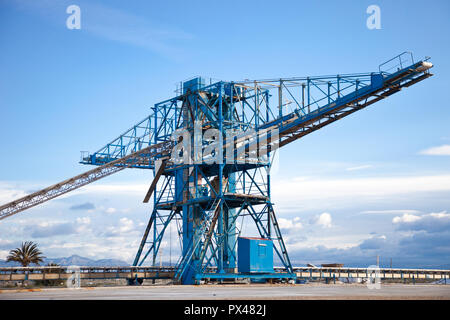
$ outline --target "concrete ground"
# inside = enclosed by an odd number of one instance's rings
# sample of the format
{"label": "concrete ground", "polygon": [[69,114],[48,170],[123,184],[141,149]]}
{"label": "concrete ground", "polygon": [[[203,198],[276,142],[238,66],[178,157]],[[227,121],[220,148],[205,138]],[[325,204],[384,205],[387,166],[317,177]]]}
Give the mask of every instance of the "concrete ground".
{"label": "concrete ground", "polygon": [[450,300],[450,285],[440,285],[418,284],[414,285],[394,284],[381,284],[381,289],[369,289],[363,284],[320,284],[278,285],[255,284],[247,285],[229,285],[176,286],[172,285],[149,286],[97,287],[93,288],[85,287],[78,289],[57,288],[35,289],[8,289],[0,290],[0,300],[19,299],[36,300],[40,299],[49,300],[53,299],[62,300],[76,299],[81,300],[87,299],[106,300],[114,299],[141,300],[193,300],[200,299],[205,300],[218,299],[222,300],[231,299],[264,299],[274,300],[279,299],[289,300],[344,299],[366,300],[379,299],[440,299]]}

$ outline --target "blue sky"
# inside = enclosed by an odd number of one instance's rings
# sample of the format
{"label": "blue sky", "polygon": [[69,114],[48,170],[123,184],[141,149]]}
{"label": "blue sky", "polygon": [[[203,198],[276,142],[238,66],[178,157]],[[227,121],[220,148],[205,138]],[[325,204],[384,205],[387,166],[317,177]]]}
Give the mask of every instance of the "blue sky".
{"label": "blue sky", "polygon": [[[273,174],[273,197],[292,259],[299,263],[341,262],[361,266],[373,264],[379,254],[383,263],[392,258],[394,265],[417,266],[450,265],[450,110],[447,103],[450,69],[449,54],[450,6],[449,1],[430,1],[424,6],[422,1],[209,1],[49,1],[1,0],[0,5],[0,132],[3,142],[0,164],[0,203],[4,202],[90,169],[78,164],[81,150],[95,151],[148,114],[153,104],[173,96],[176,83],[196,75],[228,80],[272,78],[376,71],[380,63],[406,50],[413,52],[416,59],[431,55],[433,77],[293,143],[281,151],[279,169]],[[102,180],[73,193],[0,222],[0,260],[12,247],[25,240],[36,240],[49,258],[77,254],[93,258],[118,258],[131,262],[146,223],[149,208],[141,202],[152,175],[146,171],[128,170]],[[66,29],[67,8],[71,3],[81,7],[81,30]],[[381,10],[381,30],[369,30],[366,26],[367,6],[377,4]]]}

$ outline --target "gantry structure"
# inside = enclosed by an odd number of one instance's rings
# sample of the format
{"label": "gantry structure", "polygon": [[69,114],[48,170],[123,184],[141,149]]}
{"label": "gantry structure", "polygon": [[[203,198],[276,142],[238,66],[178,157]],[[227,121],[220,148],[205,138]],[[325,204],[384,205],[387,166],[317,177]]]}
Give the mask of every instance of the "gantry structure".
{"label": "gantry structure", "polygon": [[[0,207],[0,220],[126,168],[153,170],[154,177],[144,198],[145,204],[150,202],[148,222],[134,260],[134,266],[157,263],[164,237],[171,223],[176,224],[180,238],[181,253],[173,274],[174,280],[184,284],[200,283],[203,279],[268,278],[296,278],[277,220],[271,195],[270,168],[277,150],[306,135],[432,76],[429,58],[415,62],[411,53],[405,52],[380,65],[377,71],[366,73],[240,81],[212,81],[199,77],[181,83],[175,97],[154,105],[151,114],[96,152],[82,155],[81,164],[97,166],[94,169],[4,205]],[[268,272],[249,275],[238,272],[237,239],[242,233],[236,219],[249,216],[254,223],[261,239],[272,239],[277,265],[283,268],[285,272]]]}

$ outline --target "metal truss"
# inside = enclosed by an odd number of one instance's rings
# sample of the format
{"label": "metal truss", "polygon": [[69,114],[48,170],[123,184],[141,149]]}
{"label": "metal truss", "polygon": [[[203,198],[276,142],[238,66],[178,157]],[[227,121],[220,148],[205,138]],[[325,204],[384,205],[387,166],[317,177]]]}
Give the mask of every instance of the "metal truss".
{"label": "metal truss", "polygon": [[[170,141],[170,136],[175,130],[183,127],[182,112],[183,104],[192,118],[202,121],[205,128],[214,127],[218,128],[220,123],[217,113],[219,101],[219,90],[223,93],[220,100],[223,109],[227,109],[228,115],[221,118],[223,130],[240,131],[277,129],[280,135],[279,147],[283,146],[348,115],[360,110],[432,75],[426,65],[428,59],[414,63],[410,53],[406,52],[380,65],[379,72],[325,76],[272,79],[240,82],[218,82],[204,87],[200,90],[178,96],[155,105],[152,114],[92,155],[83,158],[82,163],[100,165],[116,159],[150,144]],[[278,104],[274,107],[270,107],[268,98],[272,96],[277,96]],[[153,168],[151,163],[147,166],[137,165],[132,167],[149,169]],[[393,74],[382,70],[389,62],[389,71],[396,70]],[[405,66],[406,61],[413,64]],[[392,62],[398,62],[392,68]]]}
{"label": "metal truss", "polygon": [[[0,219],[34,206],[126,168],[150,169],[154,171],[154,179],[143,202],[153,197],[153,207],[134,262],[134,266],[142,266],[149,256],[154,266],[168,227],[174,220],[179,226],[182,253],[174,271],[174,278],[184,283],[194,283],[204,278],[236,277],[236,221],[239,216],[251,216],[261,237],[273,240],[277,256],[286,271],[284,275],[277,273],[278,277],[292,277],[292,267],[273,208],[270,195],[270,153],[304,136],[402,90],[431,76],[429,70],[433,65],[426,59],[415,63],[410,53],[404,53],[380,65],[378,72],[327,76],[272,79],[235,82],[219,82],[207,84],[199,78],[184,82],[177,96],[154,105],[150,115],[93,154],[83,154],[81,163],[100,166],[95,169],[0,207]],[[223,138],[222,152],[218,152],[222,157],[222,162],[212,164],[204,162],[174,163],[171,158],[172,148],[180,142],[172,141],[172,134],[179,128],[193,135],[196,123],[200,123],[201,133],[212,128],[218,130]],[[211,141],[202,140],[200,146],[201,155],[210,145]],[[267,141],[265,145],[260,143],[261,132]],[[276,102],[272,106],[268,101],[274,97]],[[233,153],[225,152],[228,147],[232,147]],[[258,139],[248,139],[256,134]],[[195,159],[194,150],[189,155]],[[269,278],[275,275],[260,275]],[[261,153],[269,156],[261,157]]]}
{"label": "metal truss", "polygon": [[108,163],[79,175],[66,180],[6,204],[0,207],[0,219],[2,219],[62,195],[117,172],[130,167],[148,165],[153,158],[159,156],[167,156],[171,148],[171,144],[166,144],[153,145],[132,153],[124,157]]}

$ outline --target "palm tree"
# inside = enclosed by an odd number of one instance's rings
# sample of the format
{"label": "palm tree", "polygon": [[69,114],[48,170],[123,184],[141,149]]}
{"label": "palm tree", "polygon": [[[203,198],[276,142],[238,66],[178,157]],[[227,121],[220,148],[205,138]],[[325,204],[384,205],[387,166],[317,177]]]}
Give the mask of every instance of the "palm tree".
{"label": "palm tree", "polygon": [[39,265],[39,263],[43,261],[44,256],[42,256],[42,252],[37,248],[37,244],[31,241],[27,241],[22,243],[21,247],[11,250],[6,260],[7,262],[11,261],[18,262],[24,267],[26,267],[33,263]]}

